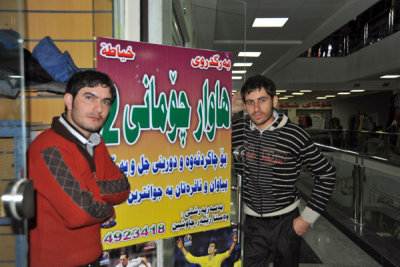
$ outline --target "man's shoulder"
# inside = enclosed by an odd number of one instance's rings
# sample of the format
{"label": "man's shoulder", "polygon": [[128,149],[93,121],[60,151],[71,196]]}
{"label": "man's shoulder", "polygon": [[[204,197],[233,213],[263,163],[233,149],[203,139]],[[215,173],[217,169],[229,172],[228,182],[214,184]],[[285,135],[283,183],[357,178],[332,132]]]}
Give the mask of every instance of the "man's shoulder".
{"label": "man's shoulder", "polygon": [[61,136],[55,132],[52,128],[50,128],[41,133],[36,137],[34,139],[31,144],[30,143],[29,149],[33,149],[49,147],[54,146],[62,146],[65,142],[66,139]]}

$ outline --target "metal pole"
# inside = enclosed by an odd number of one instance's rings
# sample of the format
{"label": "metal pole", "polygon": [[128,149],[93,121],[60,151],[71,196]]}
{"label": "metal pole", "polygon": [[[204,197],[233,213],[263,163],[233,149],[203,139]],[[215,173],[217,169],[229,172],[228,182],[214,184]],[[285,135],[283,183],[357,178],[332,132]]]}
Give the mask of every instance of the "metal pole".
{"label": "metal pole", "polygon": [[359,183],[358,187],[359,195],[359,221],[357,221],[361,224],[363,224],[363,215],[364,189],[365,168],[364,163],[364,159],[361,158],[361,162],[359,174]]}
{"label": "metal pole", "polygon": [[359,194],[360,196],[359,188],[360,188],[359,184],[360,178],[359,180],[360,172],[360,166],[358,163],[358,157],[356,157],[356,161],[353,168],[353,174],[352,172],[353,180],[353,217],[354,221],[358,223],[359,221]]}

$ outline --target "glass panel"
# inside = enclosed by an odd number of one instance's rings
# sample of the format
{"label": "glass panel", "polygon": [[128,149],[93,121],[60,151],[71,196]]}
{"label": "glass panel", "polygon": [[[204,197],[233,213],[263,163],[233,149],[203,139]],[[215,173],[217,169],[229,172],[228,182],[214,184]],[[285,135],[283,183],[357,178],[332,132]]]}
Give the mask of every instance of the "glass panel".
{"label": "glass panel", "polygon": [[[26,177],[25,170],[26,133],[25,122],[25,102],[24,69],[23,32],[22,1],[11,1],[1,0],[0,3],[0,175],[0,192],[2,195],[9,182],[22,177]],[[11,228],[11,220],[7,218],[3,208],[3,203],[0,203],[0,244],[2,244],[0,250],[0,262],[6,265],[25,266],[27,249],[26,242],[26,222],[14,223]]]}

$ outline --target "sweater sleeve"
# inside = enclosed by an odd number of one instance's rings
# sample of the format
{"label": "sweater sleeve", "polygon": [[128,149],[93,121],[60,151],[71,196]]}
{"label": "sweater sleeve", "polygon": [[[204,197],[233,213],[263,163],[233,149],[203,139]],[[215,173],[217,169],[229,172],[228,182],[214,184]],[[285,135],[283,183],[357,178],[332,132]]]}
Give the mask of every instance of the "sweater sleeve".
{"label": "sweater sleeve", "polygon": [[72,160],[74,158],[61,148],[55,146],[46,148],[42,152],[34,148],[29,150],[29,177],[34,180],[34,185],[37,192],[51,204],[56,212],[63,218],[67,227],[74,228],[100,223],[113,214],[113,208],[111,204],[105,201],[99,196],[95,196],[90,192],[88,188],[82,188],[80,183],[72,173],[66,159]]}
{"label": "sweater sleeve", "polygon": [[104,163],[106,174],[104,179],[100,180],[96,180],[97,184],[100,189],[100,193],[102,198],[106,201],[114,205],[120,203],[124,201],[129,197],[130,191],[130,185],[128,180],[123,171],[119,168],[116,165],[109,155],[108,151],[103,141],[99,148],[103,148],[99,151],[105,155],[103,165]]}
{"label": "sweater sleeve", "polygon": [[311,138],[307,135],[307,139],[304,146],[301,150],[302,160],[303,163],[311,173],[314,181],[314,185],[311,196],[304,211],[303,210],[302,217],[310,223],[314,223],[314,222],[323,211],[324,211],[333,191],[336,179],[335,169],[325,157],[321,153],[317,146],[312,142]]}

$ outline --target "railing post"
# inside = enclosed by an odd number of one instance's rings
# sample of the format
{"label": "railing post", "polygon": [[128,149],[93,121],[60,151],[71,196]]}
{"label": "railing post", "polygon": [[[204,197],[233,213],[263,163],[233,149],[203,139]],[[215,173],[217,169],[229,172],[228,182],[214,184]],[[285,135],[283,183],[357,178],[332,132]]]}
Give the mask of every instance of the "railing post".
{"label": "railing post", "polygon": [[358,163],[358,157],[356,157],[356,161],[354,165],[352,174],[353,178],[353,217],[354,221],[358,223],[359,221],[359,194],[360,196],[359,188],[360,188],[359,184],[360,178],[359,180],[360,172],[360,166]]}
{"label": "railing post", "polygon": [[365,171],[364,160],[365,159],[361,158],[361,163],[359,169],[360,167],[359,176],[359,190],[358,188],[359,194],[359,223],[362,224],[363,224],[363,215],[364,197],[364,185]]}

